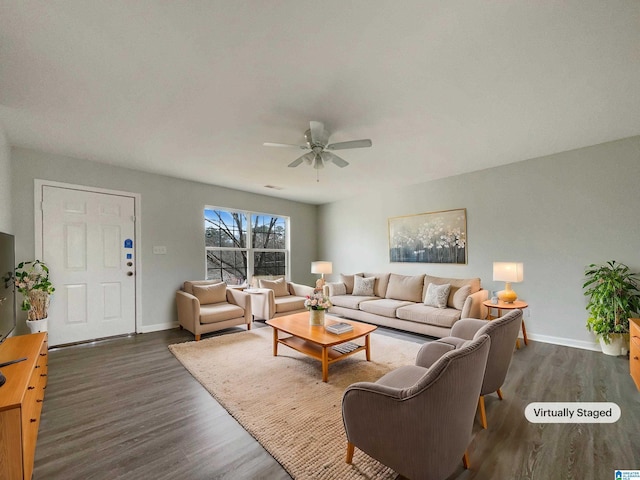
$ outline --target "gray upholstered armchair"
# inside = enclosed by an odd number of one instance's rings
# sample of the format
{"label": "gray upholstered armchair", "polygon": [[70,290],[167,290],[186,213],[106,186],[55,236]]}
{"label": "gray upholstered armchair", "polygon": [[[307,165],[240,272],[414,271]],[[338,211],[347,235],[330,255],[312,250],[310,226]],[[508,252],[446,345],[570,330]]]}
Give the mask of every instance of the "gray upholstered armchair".
{"label": "gray upholstered armchair", "polygon": [[430,366],[444,353],[461,347],[469,340],[485,334],[491,338],[491,347],[478,403],[478,408],[483,428],[487,429],[487,423],[484,396],[491,393],[496,392],[499,398],[503,398],[501,388],[505,380],[512,357],[521,323],[523,314],[521,310],[516,309],[510,311],[502,317],[491,321],[475,319],[461,319],[453,325],[451,336],[442,338],[423,346],[417,356],[416,364],[426,367]]}
{"label": "gray upholstered armchair", "polygon": [[181,290],[176,291],[176,301],[179,326],[194,334],[196,341],[200,340],[202,334],[236,326],[246,324],[248,331],[251,327],[252,317],[251,300],[250,295],[238,289],[227,288],[226,284],[215,281],[185,281]]}
{"label": "gray upholstered armchair", "polygon": [[462,461],[468,469],[467,448],[471,440],[475,411],[490,345],[489,336],[482,335],[461,348],[447,352],[429,368],[413,365],[403,366],[386,374],[375,383],[361,382],[350,385],[344,393],[342,405],[343,419],[348,442],[347,451],[347,463],[352,463],[355,446],[403,476],[415,480],[424,479],[428,480],[443,479],[450,475]]}

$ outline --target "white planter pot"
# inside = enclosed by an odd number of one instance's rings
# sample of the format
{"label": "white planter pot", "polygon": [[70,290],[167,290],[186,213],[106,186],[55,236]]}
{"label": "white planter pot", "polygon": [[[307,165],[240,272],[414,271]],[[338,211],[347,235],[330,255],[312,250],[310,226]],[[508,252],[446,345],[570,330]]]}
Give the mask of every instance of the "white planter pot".
{"label": "white planter pot", "polygon": [[29,328],[31,333],[47,332],[48,328],[48,318],[45,318],[37,320],[27,320],[26,323]]}
{"label": "white planter pot", "polygon": [[626,355],[629,349],[629,345],[628,334],[625,338],[625,334],[611,334],[610,337],[610,343],[606,344],[602,338],[603,337],[599,337],[599,340],[602,351],[604,354],[614,356]]}

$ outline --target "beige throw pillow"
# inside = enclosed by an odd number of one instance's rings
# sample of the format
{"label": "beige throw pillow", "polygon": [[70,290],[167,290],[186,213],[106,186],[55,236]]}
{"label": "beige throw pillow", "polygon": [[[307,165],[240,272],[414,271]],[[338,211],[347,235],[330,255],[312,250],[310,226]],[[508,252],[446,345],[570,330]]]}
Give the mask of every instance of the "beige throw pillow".
{"label": "beige throw pillow", "polygon": [[465,301],[469,296],[471,292],[471,285],[465,285],[465,286],[458,288],[453,295],[453,308],[460,310],[462,310],[464,306]]}
{"label": "beige throw pillow", "polygon": [[212,304],[226,302],[226,284],[223,282],[221,283],[206,285],[193,285],[193,293],[196,297],[201,305]]}
{"label": "beige throw pillow", "polygon": [[347,294],[351,294],[353,293],[354,283],[354,277],[357,276],[363,277],[362,276],[361,274],[349,275],[340,274],[340,281],[345,284]]}
{"label": "beige throw pillow", "polygon": [[272,289],[274,292],[275,297],[279,297],[291,295],[288,290],[287,284],[284,278],[279,278],[279,279],[271,281],[270,280],[260,279],[259,283],[261,288]]}
{"label": "beige throw pillow", "polygon": [[364,277],[354,276],[354,281],[353,296],[374,296],[375,277]]}
{"label": "beige throw pillow", "polygon": [[340,282],[335,282],[331,283],[327,283],[328,288],[329,292],[329,296],[344,295],[346,295],[346,286],[344,283]]}
{"label": "beige throw pillow", "polygon": [[440,308],[442,309],[447,308],[447,302],[451,286],[450,284],[438,285],[431,283],[428,286],[424,302],[425,305]]}

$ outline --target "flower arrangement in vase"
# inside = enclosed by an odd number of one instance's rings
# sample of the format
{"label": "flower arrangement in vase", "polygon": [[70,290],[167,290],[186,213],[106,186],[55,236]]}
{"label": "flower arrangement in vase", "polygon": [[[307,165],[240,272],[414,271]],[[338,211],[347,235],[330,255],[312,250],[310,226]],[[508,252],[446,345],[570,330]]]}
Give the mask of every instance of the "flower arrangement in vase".
{"label": "flower arrangement in vase", "polygon": [[10,272],[3,278],[6,284],[10,282],[14,282],[16,288],[23,296],[21,307],[23,311],[27,311],[27,323],[32,331],[41,331],[46,330],[46,322],[50,300],[50,296],[55,290],[49,278],[49,269],[46,264],[37,259],[36,261],[22,262],[17,265],[14,272]]}
{"label": "flower arrangement in vase", "polygon": [[319,326],[324,325],[324,318],[325,310],[329,309],[332,305],[328,298],[321,289],[314,289],[313,293],[307,296],[304,305],[310,312],[310,325]]}

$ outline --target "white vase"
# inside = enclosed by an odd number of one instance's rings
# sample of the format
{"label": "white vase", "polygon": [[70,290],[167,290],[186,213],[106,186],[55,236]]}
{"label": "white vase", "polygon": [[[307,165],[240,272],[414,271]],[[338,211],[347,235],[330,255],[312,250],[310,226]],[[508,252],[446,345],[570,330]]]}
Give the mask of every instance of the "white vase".
{"label": "white vase", "polygon": [[312,326],[323,326],[324,324],[325,314],[325,310],[318,310],[310,309],[309,312],[310,310],[309,324]]}
{"label": "white vase", "polygon": [[599,342],[603,353],[607,355],[615,356],[626,355],[628,351],[629,347],[628,342],[628,335],[626,338],[624,334],[611,334],[609,344],[605,343],[602,337],[599,337]]}
{"label": "white vase", "polygon": [[31,333],[47,332],[48,328],[48,317],[37,320],[27,320],[26,322],[29,329]]}

